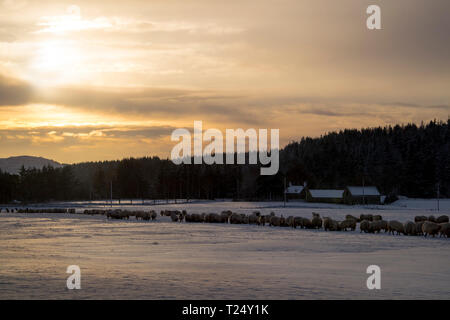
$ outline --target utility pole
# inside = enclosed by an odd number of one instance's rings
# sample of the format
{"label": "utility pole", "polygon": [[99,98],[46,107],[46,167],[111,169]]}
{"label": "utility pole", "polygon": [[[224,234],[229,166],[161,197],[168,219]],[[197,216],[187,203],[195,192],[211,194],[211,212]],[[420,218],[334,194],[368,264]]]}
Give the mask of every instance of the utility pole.
{"label": "utility pole", "polygon": [[364,190],[365,186],[364,175],[363,173],[362,181],[362,185],[363,199],[363,205],[365,205],[365,188]]}
{"label": "utility pole", "polygon": [[440,209],[440,202],[439,204],[440,196],[440,184],[438,181],[437,186],[437,211],[441,210]]}
{"label": "utility pole", "polygon": [[284,192],[283,190],[284,194],[284,207],[286,207],[286,175],[284,178]]}
{"label": "utility pole", "polygon": [[110,182],[110,198],[111,208],[113,204],[112,191],[113,193],[112,189],[113,191],[112,187],[113,189],[112,184],[112,179]]}

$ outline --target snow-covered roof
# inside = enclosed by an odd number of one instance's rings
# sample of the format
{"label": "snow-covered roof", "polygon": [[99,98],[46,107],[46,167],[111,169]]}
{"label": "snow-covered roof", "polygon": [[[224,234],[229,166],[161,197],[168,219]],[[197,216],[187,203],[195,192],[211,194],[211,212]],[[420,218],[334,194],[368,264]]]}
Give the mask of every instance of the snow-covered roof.
{"label": "snow-covered roof", "polygon": [[290,185],[290,186],[286,188],[286,193],[291,194],[297,194],[301,193],[304,188],[303,186],[298,186]]}
{"label": "snow-covered roof", "polygon": [[342,198],[343,196],[344,190],[324,189],[309,189],[309,191],[312,197],[317,198]]}
{"label": "snow-covered roof", "polygon": [[362,195],[371,196],[380,196],[380,194],[376,186],[365,186],[364,188],[359,186],[348,186],[347,188],[352,195],[355,196],[364,196]]}

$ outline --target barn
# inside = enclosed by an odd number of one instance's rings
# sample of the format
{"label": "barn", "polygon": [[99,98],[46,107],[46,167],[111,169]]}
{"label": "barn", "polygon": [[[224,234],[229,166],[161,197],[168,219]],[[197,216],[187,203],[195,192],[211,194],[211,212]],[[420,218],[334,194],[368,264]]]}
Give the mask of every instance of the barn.
{"label": "barn", "polygon": [[344,203],[344,190],[326,189],[306,189],[305,192],[306,197],[306,201],[311,202],[337,203]]}
{"label": "barn", "polygon": [[376,186],[347,186],[344,193],[345,203],[350,204],[381,204],[381,195]]}
{"label": "barn", "polygon": [[287,187],[285,191],[287,200],[299,199],[303,199],[305,198],[304,187],[302,186],[297,185],[293,185],[290,183],[288,187]]}

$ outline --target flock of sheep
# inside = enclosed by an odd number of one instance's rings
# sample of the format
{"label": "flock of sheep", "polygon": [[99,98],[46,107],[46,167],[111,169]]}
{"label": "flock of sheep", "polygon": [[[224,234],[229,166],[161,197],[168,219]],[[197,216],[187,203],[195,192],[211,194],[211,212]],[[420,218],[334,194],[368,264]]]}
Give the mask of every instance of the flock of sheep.
{"label": "flock of sheep", "polygon": [[355,231],[358,223],[360,224],[360,232],[371,233],[389,232],[389,234],[396,234],[433,236],[438,235],[448,237],[450,236],[450,228],[449,217],[444,215],[437,218],[433,216],[426,217],[422,216],[415,217],[415,222],[409,221],[404,224],[396,220],[386,221],[379,215],[367,215],[361,214],[359,218],[355,217],[351,215],[347,215],[343,221],[337,221],[327,217],[321,218],[319,214],[312,212],[312,219],[290,216],[286,218],[282,216],[278,217],[272,212],[268,215],[262,215],[257,211],[249,215],[236,213],[229,211],[224,211],[219,214],[216,213],[188,214],[184,211],[172,211],[166,210],[161,212],[161,215],[170,216],[172,221],[201,222],[241,224],[254,224],[263,226],[267,224],[271,226],[311,229],[323,229],[326,231],[345,231],[350,230]]}
{"label": "flock of sheep", "polygon": [[[44,209],[32,208],[34,209],[26,208],[5,208],[6,213],[10,213],[8,212],[15,213],[13,212],[20,213],[66,213],[75,214],[76,210],[73,208],[68,209],[60,208],[48,208]],[[2,212],[3,208],[0,208],[0,213]]]}
{"label": "flock of sheep", "polygon": [[[450,228],[449,217],[445,215],[440,216],[436,218],[433,216],[416,216],[413,223],[411,220],[404,223],[394,220],[389,221],[383,220],[381,215],[367,215],[361,214],[359,218],[351,215],[346,215],[345,220],[339,221],[327,217],[321,218],[319,214],[313,212],[311,219],[300,217],[288,216],[290,217],[276,216],[273,211],[268,215],[262,215],[258,210],[249,215],[224,211],[219,214],[215,213],[194,213],[188,214],[186,210],[162,210],[159,215],[170,217],[173,222],[208,223],[251,224],[264,226],[267,224],[270,226],[298,228],[307,229],[323,229],[326,231],[355,231],[358,223],[360,224],[360,232],[371,233],[379,233],[382,231],[399,235],[401,234],[413,236],[418,235],[444,236],[448,238],[450,235]],[[83,214],[92,215],[105,215],[109,219],[128,219],[133,216],[138,220],[154,220],[158,217],[155,210],[148,211],[108,210],[94,209],[92,210],[84,210]],[[17,213],[65,213],[76,214],[75,209],[62,209],[58,208],[48,209],[15,209]],[[5,212],[14,212],[14,209],[7,208]],[[3,211],[0,207],[0,213]]]}

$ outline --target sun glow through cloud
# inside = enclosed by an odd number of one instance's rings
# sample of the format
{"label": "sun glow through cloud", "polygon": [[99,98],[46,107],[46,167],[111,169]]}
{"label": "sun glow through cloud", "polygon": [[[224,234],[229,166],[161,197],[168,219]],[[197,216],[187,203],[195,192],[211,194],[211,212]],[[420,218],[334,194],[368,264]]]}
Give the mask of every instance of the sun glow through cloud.
{"label": "sun glow through cloud", "polygon": [[36,53],[31,65],[31,70],[37,73],[36,77],[39,81],[38,85],[43,83],[50,84],[56,84],[76,80],[77,75],[82,74],[82,64],[83,62],[82,53],[76,42],[72,41],[63,41],[51,40],[38,43]]}

